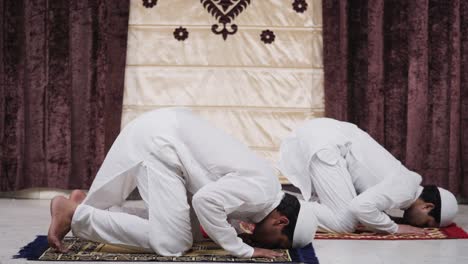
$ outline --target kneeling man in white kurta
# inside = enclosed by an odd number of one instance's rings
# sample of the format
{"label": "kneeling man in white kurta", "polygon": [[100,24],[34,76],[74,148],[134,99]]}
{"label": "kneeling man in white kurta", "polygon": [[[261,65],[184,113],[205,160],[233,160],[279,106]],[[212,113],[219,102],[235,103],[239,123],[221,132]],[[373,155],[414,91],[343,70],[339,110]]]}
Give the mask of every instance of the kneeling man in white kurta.
{"label": "kneeling man in white kurta", "polygon": [[[408,169],[399,161],[366,133],[353,124],[326,118],[320,118],[307,121],[282,142],[280,153],[280,167],[285,176],[300,190],[305,200],[311,202],[311,209],[317,217],[319,228],[325,231],[334,232],[353,232],[359,222],[374,230],[389,233],[421,233],[425,232],[420,227],[443,227],[451,224],[458,210],[457,202],[453,194],[442,188],[434,186],[420,186],[422,179],[420,175]],[[404,209],[403,219],[393,219],[384,212],[389,209]]]}
{"label": "kneeling man in white kurta", "polygon": [[[149,112],[129,123],[121,132],[108,153],[87,195],[79,191],[74,191],[69,199],[62,197],[55,197],[51,203],[52,220],[48,235],[49,244],[60,251],[66,251],[61,241],[71,228],[75,236],[93,241],[148,249],[164,256],[179,256],[191,248],[193,241],[200,237],[200,224],[213,241],[237,257],[276,257],[279,253],[263,248],[256,248],[244,243],[228,220],[234,219],[253,223],[257,223],[256,234],[263,234],[257,242],[266,247],[303,247],[312,241],[316,227],[316,218],[306,206],[301,206],[297,199],[283,193],[276,175],[267,162],[257,156],[245,146],[184,108],[172,108]],[[125,209],[121,206],[136,186],[145,204],[142,215],[135,209]]]}

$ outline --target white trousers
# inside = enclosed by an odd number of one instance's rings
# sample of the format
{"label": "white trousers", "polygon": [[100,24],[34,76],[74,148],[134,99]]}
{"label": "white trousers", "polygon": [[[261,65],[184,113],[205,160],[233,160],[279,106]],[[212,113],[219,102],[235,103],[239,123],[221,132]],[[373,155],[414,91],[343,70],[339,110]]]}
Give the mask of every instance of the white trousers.
{"label": "white trousers", "polygon": [[[157,160],[152,160],[150,164],[144,161],[118,175],[132,175],[127,180],[115,182],[130,184],[134,180],[146,207],[144,210],[119,208],[120,204],[112,204],[108,201],[116,200],[113,196],[118,197],[122,195],[122,191],[127,192],[128,188],[113,183],[103,184],[99,178],[110,178],[100,172],[96,177],[96,182],[102,185],[98,187],[92,187],[85,201],[78,206],[73,216],[71,225],[74,236],[93,241],[141,248],[150,250],[165,256],[179,256],[192,247],[193,236],[201,237],[201,232],[194,213],[191,209],[183,179],[174,169]],[[103,163],[114,162],[111,150]],[[112,206],[118,210],[107,210]],[[110,164],[103,164],[104,167]]]}
{"label": "white trousers", "polygon": [[348,170],[347,162],[345,158],[345,153],[341,153],[339,146],[319,151],[312,159],[309,167],[315,196],[319,199],[313,205],[313,209],[317,217],[319,229],[329,232],[353,232],[358,222],[357,218],[353,214],[350,209],[351,202],[357,195],[353,183],[352,177]]}

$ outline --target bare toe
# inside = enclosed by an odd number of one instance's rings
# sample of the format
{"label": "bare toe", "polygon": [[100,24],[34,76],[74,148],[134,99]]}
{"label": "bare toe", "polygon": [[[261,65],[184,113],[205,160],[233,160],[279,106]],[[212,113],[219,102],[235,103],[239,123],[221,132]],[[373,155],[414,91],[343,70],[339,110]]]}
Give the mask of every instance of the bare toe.
{"label": "bare toe", "polygon": [[58,251],[64,253],[65,251],[65,249],[61,241],[57,237],[52,235],[53,234],[48,234],[48,245],[52,248],[56,249]]}

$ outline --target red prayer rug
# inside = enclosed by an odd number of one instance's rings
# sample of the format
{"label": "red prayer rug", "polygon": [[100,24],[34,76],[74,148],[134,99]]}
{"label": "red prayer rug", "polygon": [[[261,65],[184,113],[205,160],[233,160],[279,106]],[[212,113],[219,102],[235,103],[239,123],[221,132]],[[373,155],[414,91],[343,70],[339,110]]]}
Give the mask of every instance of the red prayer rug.
{"label": "red prayer rug", "polygon": [[316,233],[315,239],[331,239],[354,240],[421,240],[444,239],[468,239],[468,233],[464,230],[455,224],[451,225],[443,228],[425,228],[427,234],[387,234],[371,232],[372,231],[360,230],[359,229],[354,233],[324,233],[320,232]]}

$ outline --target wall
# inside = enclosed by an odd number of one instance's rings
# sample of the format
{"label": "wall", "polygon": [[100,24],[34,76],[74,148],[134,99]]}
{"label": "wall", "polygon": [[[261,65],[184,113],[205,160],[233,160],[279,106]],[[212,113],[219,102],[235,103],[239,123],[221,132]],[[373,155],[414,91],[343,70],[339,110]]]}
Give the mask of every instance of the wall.
{"label": "wall", "polygon": [[[252,149],[274,163],[277,159],[277,153],[281,140],[299,123],[306,119],[324,116],[322,48],[322,18],[321,1],[314,0],[298,1],[289,0],[191,1],[181,0],[137,1],[131,1],[129,27],[125,89],[122,122],[123,126],[143,112],[163,107],[178,106],[187,106],[246,144]],[[214,33],[212,27],[216,24],[221,32],[223,19],[228,20],[226,36]],[[237,25],[237,31],[233,30],[233,24]]]}

